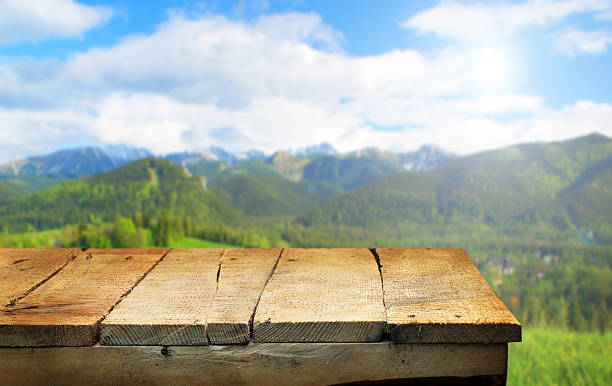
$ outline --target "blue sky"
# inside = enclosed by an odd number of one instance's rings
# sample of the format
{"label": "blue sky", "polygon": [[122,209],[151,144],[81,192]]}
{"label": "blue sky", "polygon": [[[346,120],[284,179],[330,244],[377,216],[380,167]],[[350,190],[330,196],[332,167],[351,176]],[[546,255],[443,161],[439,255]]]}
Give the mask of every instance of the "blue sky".
{"label": "blue sky", "polygon": [[521,142],[560,140],[598,131],[612,137],[612,0],[533,0],[506,2],[450,1],[305,1],[289,0],[217,1],[144,1],[0,0],[0,122],[0,162],[68,147],[122,143],[146,147],[157,153],[216,146],[236,151],[259,149],[267,152],[327,142],[344,151],[370,146],[404,152],[431,143],[455,152],[466,154]]}

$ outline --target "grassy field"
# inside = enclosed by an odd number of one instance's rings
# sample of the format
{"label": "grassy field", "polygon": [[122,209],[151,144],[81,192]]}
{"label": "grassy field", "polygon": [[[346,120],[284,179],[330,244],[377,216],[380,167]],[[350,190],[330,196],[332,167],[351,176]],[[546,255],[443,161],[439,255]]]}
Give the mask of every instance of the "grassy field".
{"label": "grassy field", "polygon": [[170,245],[170,247],[175,248],[236,248],[236,246],[228,245],[199,239],[187,237],[174,244]]}
{"label": "grassy field", "polygon": [[612,332],[600,333],[583,333],[545,328],[529,328],[524,330],[522,343],[510,343],[509,351],[508,385],[612,385]]}
{"label": "grassy field", "polygon": [[[74,238],[76,230],[71,232],[66,229],[61,230],[56,230],[42,231],[18,234],[0,234],[0,248],[34,248],[57,247],[66,246],[68,241]],[[233,245],[229,245],[190,237],[186,237],[181,240],[168,246],[174,248],[237,248]],[[150,245],[145,245],[142,247],[157,247],[152,244]]]}
{"label": "grassy field", "polygon": [[34,248],[57,247],[63,246],[62,244],[66,238],[66,230],[48,230],[44,231],[16,234],[12,234],[0,233],[0,248]]}

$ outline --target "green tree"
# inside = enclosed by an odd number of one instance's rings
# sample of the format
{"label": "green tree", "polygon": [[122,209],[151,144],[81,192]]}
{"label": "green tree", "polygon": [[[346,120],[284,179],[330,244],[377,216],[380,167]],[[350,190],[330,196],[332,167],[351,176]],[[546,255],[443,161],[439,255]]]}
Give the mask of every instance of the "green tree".
{"label": "green tree", "polygon": [[134,212],[132,216],[132,220],[134,224],[135,228],[137,228],[138,229],[143,227],[143,220],[140,212],[136,211],[138,212]]}
{"label": "green tree", "polygon": [[136,237],[136,230],[133,221],[120,215],[117,215],[113,224],[112,242],[113,246],[119,248],[136,247],[140,247],[139,242]]}

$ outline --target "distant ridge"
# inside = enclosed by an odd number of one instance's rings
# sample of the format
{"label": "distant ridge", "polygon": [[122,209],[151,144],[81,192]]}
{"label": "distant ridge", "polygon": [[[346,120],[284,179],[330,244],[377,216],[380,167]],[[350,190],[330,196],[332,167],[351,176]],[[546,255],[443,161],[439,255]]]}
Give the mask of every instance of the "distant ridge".
{"label": "distant ridge", "polygon": [[[0,167],[0,178],[24,176],[60,176],[72,178],[98,174],[109,171],[139,159],[150,157],[168,160],[178,165],[188,168],[202,169],[202,165],[209,162],[217,162],[230,167],[241,162],[258,161],[285,177],[295,180],[301,179],[304,172],[303,168],[310,162],[320,158],[330,157],[326,163],[331,166],[337,161],[343,165],[343,170],[348,170],[359,165],[371,169],[370,164],[377,164],[383,159],[386,166],[373,168],[380,169],[372,175],[374,179],[401,170],[424,171],[440,166],[456,156],[432,145],[426,145],[415,151],[403,153],[393,153],[373,148],[368,148],[347,153],[339,153],[329,142],[286,151],[278,151],[267,157],[264,152],[256,150],[234,153],[220,147],[212,146],[191,151],[176,152],[156,157],[146,149],[120,145],[112,145],[101,147],[85,147],[63,150],[40,156],[34,156],[8,163]],[[329,170],[323,180],[329,179],[335,172]],[[311,164],[310,170],[320,168]],[[357,182],[356,187],[364,184]],[[373,178],[369,178],[364,182],[369,182]],[[314,180],[321,180],[318,176]],[[330,163],[329,159],[336,160]]]}
{"label": "distant ridge", "polygon": [[331,239],[338,241],[347,227],[366,229],[373,235],[380,236],[389,233],[389,229],[408,228],[417,226],[441,229],[457,227],[468,233],[470,229],[516,229],[517,225],[532,227],[543,233],[549,228],[573,234],[576,229],[591,232],[598,241],[608,244],[612,239],[612,229],[609,224],[612,217],[612,139],[599,134],[585,136],[558,142],[521,144],[461,157],[425,173],[402,173],[379,179],[374,183],[327,200],[300,216],[297,220],[302,226],[324,229]]}
{"label": "distant ridge", "polygon": [[302,148],[300,148],[290,151],[291,154],[298,157],[307,157],[319,155],[334,155],[339,153],[331,144],[327,143],[322,143],[318,145],[313,145]]}
{"label": "distant ridge", "polygon": [[399,161],[405,170],[412,171],[425,171],[444,164],[457,156],[447,152],[438,147],[431,145],[422,145],[416,152],[404,153],[398,155]]}
{"label": "distant ridge", "polygon": [[148,157],[152,155],[148,150],[141,148],[133,148],[121,145],[102,148],[98,147],[85,147],[58,151],[47,155],[30,157],[0,166],[0,176],[27,176],[31,175],[54,176],[77,176],[97,174],[112,170],[118,167],[138,159]]}

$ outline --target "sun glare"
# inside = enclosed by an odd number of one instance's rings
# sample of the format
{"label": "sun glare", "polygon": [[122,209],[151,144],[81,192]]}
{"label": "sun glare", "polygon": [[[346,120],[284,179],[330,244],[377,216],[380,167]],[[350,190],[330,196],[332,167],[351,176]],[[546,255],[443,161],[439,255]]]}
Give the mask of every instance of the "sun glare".
{"label": "sun glare", "polygon": [[489,48],[476,51],[472,55],[472,64],[473,78],[478,89],[487,90],[495,90],[503,88],[509,84],[510,70],[510,59],[508,54],[502,50],[495,48]]}

